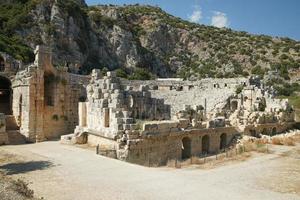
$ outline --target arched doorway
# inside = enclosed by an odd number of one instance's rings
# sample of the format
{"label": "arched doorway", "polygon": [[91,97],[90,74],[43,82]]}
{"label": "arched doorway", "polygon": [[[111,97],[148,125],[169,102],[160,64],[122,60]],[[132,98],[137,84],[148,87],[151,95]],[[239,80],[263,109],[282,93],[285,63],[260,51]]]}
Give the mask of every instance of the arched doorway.
{"label": "arched doorway", "polygon": [[226,148],[227,144],[227,137],[226,133],[223,133],[220,137],[220,150],[222,150]]}
{"label": "arched doorway", "polygon": [[182,159],[187,159],[191,157],[191,139],[187,137],[186,137],[182,139]]}
{"label": "arched doorway", "polygon": [[258,136],[255,129],[251,129],[253,130],[250,130],[250,135],[253,137],[258,137]]}
{"label": "arched doorway", "polygon": [[202,137],[202,154],[208,154],[209,152],[209,137],[210,136],[206,135]]}
{"label": "arched doorway", "polygon": [[268,135],[268,132],[266,128],[265,127],[262,131],[262,135]]}
{"label": "arched doorway", "polygon": [[277,130],[275,126],[273,129],[272,127],[272,136],[273,136],[277,134]]}
{"label": "arched doorway", "polygon": [[9,79],[4,77],[0,76],[0,113],[3,113],[7,115],[11,115],[12,113],[12,94],[11,83]]}

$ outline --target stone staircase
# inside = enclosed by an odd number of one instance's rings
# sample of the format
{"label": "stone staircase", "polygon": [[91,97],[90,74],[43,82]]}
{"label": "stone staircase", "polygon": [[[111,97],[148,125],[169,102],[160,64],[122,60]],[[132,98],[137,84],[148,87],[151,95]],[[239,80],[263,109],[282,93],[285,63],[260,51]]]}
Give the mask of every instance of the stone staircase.
{"label": "stone staircase", "polygon": [[26,139],[25,136],[20,133],[19,130],[9,130],[8,132],[7,130],[8,140],[9,144],[11,145],[24,144],[26,143]]}
{"label": "stone staircase", "polygon": [[19,126],[17,124],[14,116],[12,115],[6,115],[6,129],[7,131],[14,130],[19,130]]}
{"label": "stone staircase", "polygon": [[26,139],[24,135],[21,134],[19,130],[19,126],[17,124],[14,116],[12,115],[6,115],[6,130],[8,138],[8,144],[13,145],[21,144],[25,144],[26,143]]}

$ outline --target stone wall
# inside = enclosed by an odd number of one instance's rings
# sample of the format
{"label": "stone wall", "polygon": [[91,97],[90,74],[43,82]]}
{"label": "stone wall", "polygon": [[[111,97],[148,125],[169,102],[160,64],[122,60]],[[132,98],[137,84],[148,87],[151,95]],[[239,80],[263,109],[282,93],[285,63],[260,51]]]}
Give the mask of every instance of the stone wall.
{"label": "stone wall", "polygon": [[13,114],[15,117],[16,121],[20,128],[20,132],[25,136],[28,141],[33,142],[37,141],[41,141],[45,140],[42,125],[43,127],[43,83],[43,75],[44,75],[43,71],[36,66],[31,65],[23,71],[18,72],[15,78],[12,83],[13,91]]}
{"label": "stone wall", "polygon": [[242,85],[249,85],[249,79],[243,78],[238,78],[236,79],[205,79],[198,81],[185,81],[169,79],[164,79],[148,81],[132,81],[122,80],[123,84],[129,85],[136,88],[140,85],[147,85],[150,89],[151,95],[156,98],[160,99],[164,99],[165,103],[171,106],[171,116],[175,118],[175,114],[184,109],[184,105],[199,106],[206,106],[207,112],[221,108],[226,104],[229,97],[235,95],[236,90],[237,86]]}
{"label": "stone wall", "polygon": [[102,78],[98,71],[94,70],[92,76],[91,82],[87,87],[87,102],[80,104],[80,114],[82,117],[80,121],[82,126],[90,132],[95,132],[100,136],[114,139],[118,136],[122,135],[125,130],[134,130],[136,127],[136,123],[140,120],[163,120],[170,119],[170,106],[164,105],[164,100],[160,99],[152,98],[150,93],[147,87],[141,86],[136,90],[129,86],[123,85],[113,72],[108,72],[106,76]]}
{"label": "stone wall", "polygon": [[61,72],[59,76],[58,73],[54,79],[54,83],[51,83],[51,87],[47,90],[44,91],[51,94],[45,95],[46,99],[44,99],[44,113],[43,111],[44,119],[44,125],[43,127],[46,140],[47,139],[55,138],[61,135],[68,134],[72,132],[75,128],[78,123],[78,104],[81,99],[85,99],[86,95],[84,86],[87,82],[87,78],[83,76],[74,75],[66,72]]}
{"label": "stone wall", "polygon": [[[221,134],[226,134],[225,143],[227,147],[230,143],[234,137],[238,132],[235,128],[231,127],[223,127],[225,128],[205,129],[199,129],[182,131],[172,132],[168,135],[157,135],[152,137],[148,137],[144,139],[128,141],[126,151],[119,155],[119,158],[129,162],[149,166],[156,166],[165,165],[170,160],[182,160],[184,147],[183,140],[190,140],[190,153],[189,157],[196,156],[205,156],[208,154],[213,154],[221,151],[220,142],[221,144]],[[204,152],[204,147],[202,147],[202,141],[205,136],[209,138],[208,147],[207,152]]]}
{"label": "stone wall", "polygon": [[272,123],[253,125],[248,125],[244,130],[244,134],[247,135],[256,137],[257,136],[260,134],[266,135],[270,135],[270,136],[282,133],[288,130],[293,128],[295,124],[294,122],[289,122],[291,123]]}
{"label": "stone wall", "polygon": [[[75,75],[67,73],[67,68],[56,69],[51,65],[51,52],[44,48],[38,48],[35,52],[37,54],[35,63],[29,66],[24,70],[17,73],[13,81],[13,113],[17,123],[20,127],[20,131],[26,138],[29,142],[37,142],[58,137],[58,136],[72,132],[78,123],[78,104],[81,99],[85,99],[86,95],[85,86],[90,78],[86,76]],[[36,59],[43,59],[40,61]]]}

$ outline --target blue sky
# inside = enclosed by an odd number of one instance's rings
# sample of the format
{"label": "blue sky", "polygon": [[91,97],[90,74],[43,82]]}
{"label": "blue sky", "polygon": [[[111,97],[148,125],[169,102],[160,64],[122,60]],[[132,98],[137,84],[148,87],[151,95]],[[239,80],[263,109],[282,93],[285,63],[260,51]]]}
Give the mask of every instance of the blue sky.
{"label": "blue sky", "polygon": [[213,25],[219,27],[223,27],[225,26],[235,30],[245,31],[256,34],[263,34],[275,36],[288,37],[300,41],[300,0],[85,0],[89,5],[102,4],[117,4],[121,5],[126,4],[134,4],[138,3],[140,4],[157,5],[169,13],[175,16],[202,24]]}

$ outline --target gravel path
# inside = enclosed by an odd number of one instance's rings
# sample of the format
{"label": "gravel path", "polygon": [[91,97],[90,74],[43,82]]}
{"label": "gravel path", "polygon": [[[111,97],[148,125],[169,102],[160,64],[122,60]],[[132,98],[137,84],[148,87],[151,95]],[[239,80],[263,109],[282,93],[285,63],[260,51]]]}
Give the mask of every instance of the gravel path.
{"label": "gravel path", "polygon": [[[38,197],[43,197],[50,200],[118,200],[116,199],[125,200],[194,200],[218,200],[222,199],[239,200],[257,200],[261,199],[280,200],[300,200],[300,194],[296,192],[284,192],[276,190],[266,184],[272,174],[271,170],[286,158],[279,155],[273,154],[258,156],[245,161],[207,170],[191,168],[180,169],[160,168],[148,168],[127,163],[95,155],[94,153],[89,150],[72,146],[62,145],[57,142],[45,142],[43,143],[13,146],[0,146],[0,170],[6,170],[13,178],[17,178],[21,177],[30,182],[30,186]],[[18,159],[14,163],[11,159],[7,164],[1,162],[1,155],[6,155],[9,154],[16,154]],[[297,180],[289,184],[300,184]],[[282,149],[283,153],[291,149]],[[300,177],[300,172],[294,175]]]}

